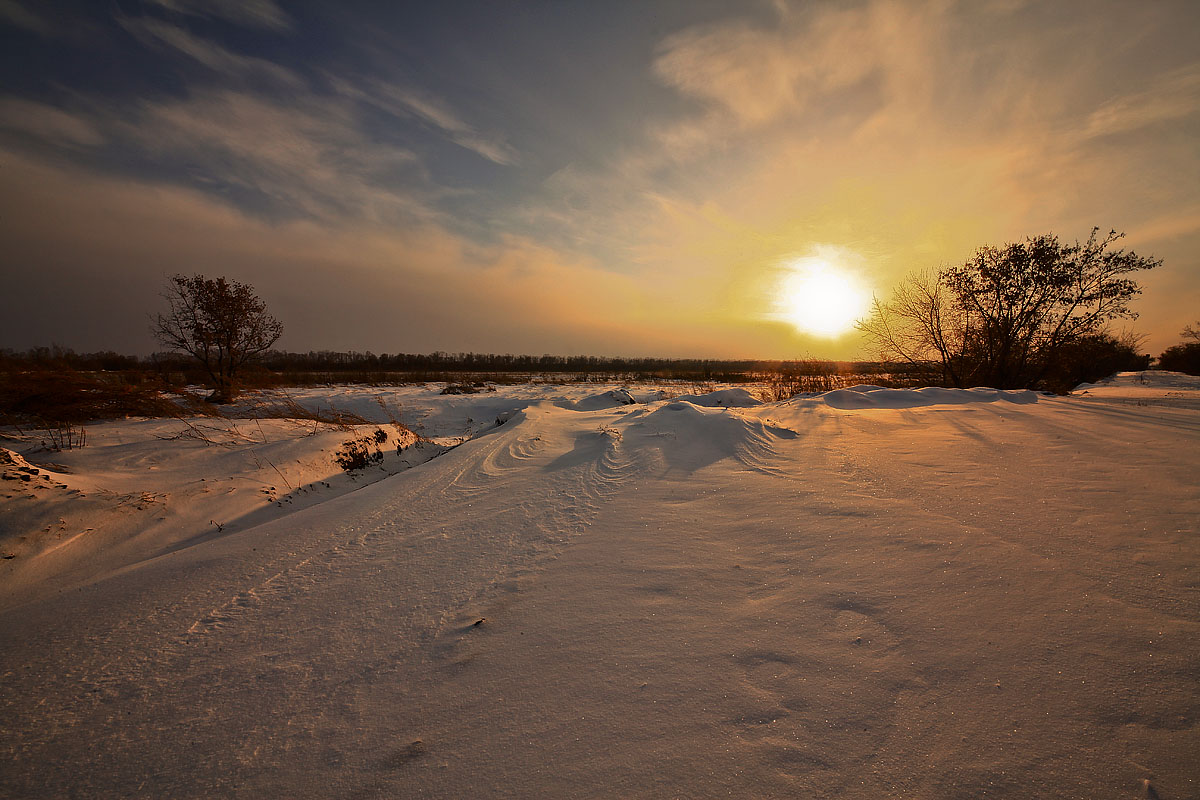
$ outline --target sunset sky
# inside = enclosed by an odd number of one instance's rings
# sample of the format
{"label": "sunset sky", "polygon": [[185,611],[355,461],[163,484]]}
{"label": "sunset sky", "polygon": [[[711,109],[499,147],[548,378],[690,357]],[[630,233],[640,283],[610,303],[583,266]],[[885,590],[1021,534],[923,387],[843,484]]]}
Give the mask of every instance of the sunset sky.
{"label": "sunset sky", "polygon": [[1123,245],[1166,262],[1144,276],[1135,328],[1155,355],[1200,317],[1200,3],[1160,1],[709,2],[705,0],[482,2],[287,2],[271,0],[0,0],[0,271],[0,348],[50,345],[145,354],[156,348],[147,330],[167,275],[198,272],[250,282],[286,326],[280,348],[773,358],[870,356],[858,334],[796,328],[795,319],[822,313],[804,306],[801,276],[814,269],[859,298],[886,294],[909,271],[961,262],[977,247],[1049,232],[1073,241],[1097,226],[1128,232]]}

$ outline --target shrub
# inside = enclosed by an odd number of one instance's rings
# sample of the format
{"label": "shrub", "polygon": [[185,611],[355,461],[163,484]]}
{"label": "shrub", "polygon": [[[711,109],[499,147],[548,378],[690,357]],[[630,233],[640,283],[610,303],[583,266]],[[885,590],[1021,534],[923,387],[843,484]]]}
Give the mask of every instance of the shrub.
{"label": "shrub", "polygon": [[349,472],[364,469],[374,463],[378,463],[384,460],[380,445],[387,440],[387,433],[379,429],[374,434],[359,437],[346,441],[335,455],[334,460],[344,471]]}
{"label": "shrub", "polygon": [[1108,334],[1099,334],[1094,336],[1083,337],[1067,344],[1057,353],[1055,362],[1048,367],[1043,383],[1044,388],[1063,395],[1081,383],[1093,383],[1119,372],[1147,370],[1151,357],[1137,352],[1141,345],[1141,337],[1130,335],[1119,337]]}
{"label": "shrub", "polygon": [[1184,343],[1167,348],[1160,356],[1158,365],[1160,369],[1184,373],[1192,375],[1200,375],[1200,343]]}
{"label": "shrub", "polygon": [[75,425],[69,422],[44,423],[42,431],[47,437],[41,444],[48,450],[58,451],[82,448],[86,445],[86,429],[81,425]]}

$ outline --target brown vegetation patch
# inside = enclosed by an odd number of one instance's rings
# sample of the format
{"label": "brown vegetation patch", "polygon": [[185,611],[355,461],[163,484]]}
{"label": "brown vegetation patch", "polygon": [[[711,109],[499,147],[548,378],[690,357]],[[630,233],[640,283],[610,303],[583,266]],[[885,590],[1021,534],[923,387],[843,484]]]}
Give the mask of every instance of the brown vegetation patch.
{"label": "brown vegetation patch", "polygon": [[184,413],[196,413],[199,409],[186,407],[168,398],[150,384],[128,380],[120,373],[85,373],[62,367],[23,366],[19,369],[6,369],[0,372],[0,421],[6,424],[74,423],[133,416],[179,416]]}

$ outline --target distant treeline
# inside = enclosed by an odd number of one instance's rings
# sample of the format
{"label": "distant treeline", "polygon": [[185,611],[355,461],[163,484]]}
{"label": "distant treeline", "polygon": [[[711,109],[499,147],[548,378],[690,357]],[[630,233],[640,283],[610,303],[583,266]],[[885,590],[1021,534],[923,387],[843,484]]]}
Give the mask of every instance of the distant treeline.
{"label": "distant treeline", "polygon": [[754,379],[755,375],[785,371],[825,374],[859,370],[849,363],[813,360],[801,361],[636,358],[578,355],[566,356],[436,352],[428,354],[385,354],[322,351],[304,353],[270,352],[260,363],[262,367],[279,372],[327,372],[484,373],[632,375],[729,382],[742,382]]}
{"label": "distant treeline", "polygon": [[[363,372],[560,373],[653,374],[698,376],[711,380],[733,379],[747,374],[786,371],[825,373],[860,370],[867,364],[818,360],[798,361],[628,358],[580,355],[568,356],[433,352],[428,354],[316,351],[301,353],[270,351],[256,362],[260,368],[275,372]],[[186,370],[191,368],[191,359],[178,353],[164,352],[146,356],[126,355],[110,351],[78,353],[68,348],[53,346],[20,351],[0,348],[0,362],[46,366],[62,366],[85,371],[156,370]]]}
{"label": "distant treeline", "polygon": [[[826,360],[747,360],[632,358],[579,355],[570,356],[432,352],[428,354],[316,351],[301,353],[269,351],[246,376],[248,383],[276,384],[336,381],[378,383],[417,381],[460,380],[465,376],[504,381],[530,375],[562,375],[572,379],[613,376],[648,379],[742,383],[760,381],[771,375],[822,376],[878,376],[893,383],[913,384],[927,377],[925,368],[868,362],[842,362]],[[64,367],[72,370],[156,374],[163,377],[188,375],[195,370],[190,358],[176,353],[159,353],[139,357],[107,351],[82,353],[54,345],[20,352],[0,348],[0,367],[12,368],[21,366]]]}

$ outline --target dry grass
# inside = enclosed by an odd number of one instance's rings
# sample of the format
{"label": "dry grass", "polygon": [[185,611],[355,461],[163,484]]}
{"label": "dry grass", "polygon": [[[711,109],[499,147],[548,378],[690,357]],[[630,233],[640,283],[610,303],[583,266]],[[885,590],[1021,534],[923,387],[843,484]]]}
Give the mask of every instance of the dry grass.
{"label": "dry grass", "polygon": [[309,423],[316,429],[322,426],[329,426],[348,431],[359,425],[371,424],[370,420],[352,412],[342,410],[330,405],[328,409],[317,408],[309,409],[301,405],[285,393],[279,392],[265,395],[242,404],[237,410],[227,413],[232,418],[265,419],[283,419]]}
{"label": "dry grass", "polygon": [[42,444],[47,450],[59,451],[82,448],[86,446],[87,438],[86,428],[81,424],[67,422],[47,423],[40,432],[45,435]]}
{"label": "dry grass", "polygon": [[28,425],[43,427],[65,423],[82,423],[97,420],[141,416],[155,417],[174,416],[197,411],[182,407],[151,385],[127,382],[121,375],[79,372],[66,368],[25,367],[21,369],[8,369],[0,373],[0,422],[17,426]]}
{"label": "dry grass", "polygon": [[822,393],[852,385],[847,376],[835,374],[816,374],[776,373],[766,377],[759,392],[760,399],[766,402],[775,402],[787,400],[801,393]]}

